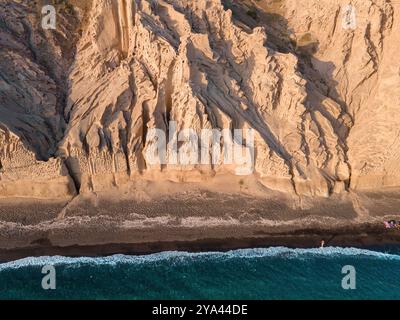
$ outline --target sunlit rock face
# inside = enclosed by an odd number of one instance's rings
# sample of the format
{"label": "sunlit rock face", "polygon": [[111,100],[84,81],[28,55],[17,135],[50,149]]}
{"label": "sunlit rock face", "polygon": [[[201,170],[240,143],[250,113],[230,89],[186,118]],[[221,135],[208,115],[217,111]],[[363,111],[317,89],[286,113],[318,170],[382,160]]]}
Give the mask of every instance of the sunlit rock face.
{"label": "sunlit rock face", "polygon": [[[114,0],[68,1],[55,5],[57,16],[56,30],[43,30],[41,23],[43,2],[3,0],[0,7],[0,195],[58,197],[117,187],[140,179],[186,181],[209,181],[216,175],[238,174],[237,165],[223,163],[170,163],[155,165],[145,157],[154,142],[148,137],[152,129],[161,129],[172,142],[171,123],[179,131],[190,129],[199,137],[198,143],[207,144],[201,134],[205,130],[255,130],[251,161],[252,175],[267,188],[302,195],[328,195],[354,189],[377,188],[400,185],[397,160],[400,156],[400,117],[399,113],[400,73],[396,52],[399,45],[399,5],[386,1],[353,1],[352,6],[343,0],[306,0],[301,5],[295,0],[270,1],[192,0]],[[233,141],[242,154],[249,150],[244,141]],[[179,140],[177,149],[183,153],[188,144]],[[227,146],[221,142],[221,159]]]}

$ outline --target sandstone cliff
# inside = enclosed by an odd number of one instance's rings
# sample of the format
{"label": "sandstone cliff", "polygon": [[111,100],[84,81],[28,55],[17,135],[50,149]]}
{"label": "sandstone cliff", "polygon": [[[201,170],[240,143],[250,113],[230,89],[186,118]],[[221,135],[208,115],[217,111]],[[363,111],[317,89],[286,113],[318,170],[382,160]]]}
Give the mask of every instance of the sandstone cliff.
{"label": "sandstone cliff", "polygon": [[349,2],[344,0],[305,0],[301,5],[295,0],[158,0],[122,0],[54,1],[57,12],[57,29],[45,31],[40,27],[42,2],[1,0],[0,8],[0,196],[60,197],[93,191],[107,190],[137,180],[210,181],[215,175],[235,175],[235,166],[222,164],[154,165],[147,163],[144,154],[150,146],[147,133],[154,127],[168,132],[171,121],[175,121],[178,129],[191,128],[200,135],[201,129],[255,129],[253,176],[267,188],[302,195],[328,195],[352,190],[371,189],[400,185],[399,165],[400,151],[400,67],[396,61],[400,38],[400,3],[387,0],[351,0],[356,26],[346,27],[345,22]]}

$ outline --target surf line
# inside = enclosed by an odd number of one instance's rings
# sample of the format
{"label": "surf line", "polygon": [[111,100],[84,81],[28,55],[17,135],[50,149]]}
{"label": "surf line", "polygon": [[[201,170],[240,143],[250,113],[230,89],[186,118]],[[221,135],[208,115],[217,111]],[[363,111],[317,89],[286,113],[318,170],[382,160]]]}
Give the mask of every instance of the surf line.
{"label": "surf line", "polygon": [[167,306],[162,306],[162,304],[161,304],[158,306],[153,307],[152,315],[175,315],[180,317],[181,319],[185,315],[187,307]]}

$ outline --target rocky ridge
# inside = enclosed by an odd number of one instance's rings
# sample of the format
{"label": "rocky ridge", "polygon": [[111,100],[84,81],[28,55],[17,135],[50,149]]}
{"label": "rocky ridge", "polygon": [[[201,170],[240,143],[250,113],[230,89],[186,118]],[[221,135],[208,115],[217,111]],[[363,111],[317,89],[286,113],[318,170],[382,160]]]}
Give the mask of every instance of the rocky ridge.
{"label": "rocky ridge", "polygon": [[399,38],[400,4],[389,0],[351,1],[357,19],[355,28],[346,28],[343,22],[348,0],[307,0],[300,6],[296,0],[267,1],[193,0],[132,0],[54,1],[57,12],[57,30],[43,30],[40,26],[40,8],[45,2],[2,0],[0,7],[0,196],[63,197],[93,191],[102,191],[140,179],[206,182],[217,175],[235,174],[235,165],[150,165],[143,155],[152,144],[147,138],[148,129],[157,128],[168,132],[171,121],[175,121],[178,129],[190,128],[199,134],[202,129],[255,129],[254,175],[266,188],[300,195],[325,196],[350,190],[373,189],[399,185],[398,160],[400,156],[400,118],[398,112],[400,97],[400,70],[395,61]]}

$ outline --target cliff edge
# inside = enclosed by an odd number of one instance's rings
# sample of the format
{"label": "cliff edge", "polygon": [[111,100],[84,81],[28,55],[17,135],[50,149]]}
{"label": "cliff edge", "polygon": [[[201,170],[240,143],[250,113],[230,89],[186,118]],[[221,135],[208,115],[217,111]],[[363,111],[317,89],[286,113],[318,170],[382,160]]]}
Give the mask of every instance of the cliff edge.
{"label": "cliff edge", "polygon": [[[334,193],[399,186],[400,134],[400,68],[396,61],[400,38],[400,3],[387,0],[354,0],[349,4],[347,0],[306,0],[300,6],[297,0],[203,0],[130,0],[50,1],[57,11],[57,23],[54,31],[41,28],[43,1],[3,0],[0,4],[0,197],[62,198],[93,191],[105,191],[140,180],[208,183],[216,176],[238,175],[238,165],[234,163],[193,161],[189,162],[150,163],[146,157],[155,142],[148,137],[152,129],[162,130],[170,140],[171,126],[178,131],[189,129],[199,137],[196,143],[212,147],[202,134],[206,130],[222,131],[253,130],[254,136],[250,147],[243,141],[231,140],[241,154],[251,153],[250,161],[251,175],[267,189],[307,196],[329,196]],[[176,151],[184,153],[193,141],[189,139],[176,141]],[[225,136],[216,152],[226,156]],[[202,147],[196,150],[200,159]]]}

